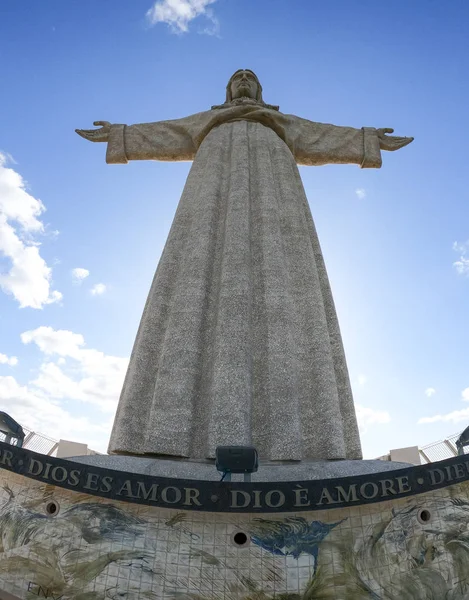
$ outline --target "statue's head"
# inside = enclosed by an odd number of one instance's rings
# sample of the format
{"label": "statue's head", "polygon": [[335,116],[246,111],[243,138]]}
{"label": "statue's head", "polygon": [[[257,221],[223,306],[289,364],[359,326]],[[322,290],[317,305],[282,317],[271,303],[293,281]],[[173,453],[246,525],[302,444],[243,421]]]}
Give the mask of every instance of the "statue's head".
{"label": "statue's head", "polygon": [[226,92],[226,102],[230,102],[235,99],[245,97],[250,98],[259,102],[262,102],[262,87],[257,77],[253,71],[246,69],[239,69],[231,77],[227,85]]}
{"label": "statue's head", "polygon": [[266,104],[263,100],[262,95],[262,87],[258,78],[254,72],[248,69],[239,69],[230,78],[226,87],[226,98],[224,104],[212,106],[213,109],[218,109],[227,108],[236,104],[258,104],[265,108],[275,110],[279,110],[278,106]]}

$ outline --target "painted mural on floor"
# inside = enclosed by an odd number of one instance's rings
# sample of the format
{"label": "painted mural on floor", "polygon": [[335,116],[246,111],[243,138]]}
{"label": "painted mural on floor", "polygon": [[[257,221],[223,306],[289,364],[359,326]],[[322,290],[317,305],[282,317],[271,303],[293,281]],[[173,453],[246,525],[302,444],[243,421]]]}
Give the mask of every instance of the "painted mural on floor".
{"label": "painted mural on floor", "polygon": [[[183,512],[106,500],[42,484],[4,471],[0,477],[0,588],[23,599],[44,598],[71,600],[138,600],[142,599],[195,600],[302,600],[431,600],[463,600],[469,598],[469,483],[462,483],[437,491],[410,498],[344,509],[267,516],[217,513]],[[53,498],[60,510],[53,516],[47,515],[46,506]]]}

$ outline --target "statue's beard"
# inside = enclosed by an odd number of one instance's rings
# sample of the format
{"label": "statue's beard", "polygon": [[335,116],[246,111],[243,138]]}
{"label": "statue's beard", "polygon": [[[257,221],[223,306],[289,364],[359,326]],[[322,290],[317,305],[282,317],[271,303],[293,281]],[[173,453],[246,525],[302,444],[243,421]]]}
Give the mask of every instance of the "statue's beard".
{"label": "statue's beard", "polygon": [[242,85],[237,88],[237,93],[238,95],[236,99],[241,98],[249,98],[253,99],[250,86],[242,86]]}
{"label": "statue's beard", "polygon": [[231,100],[230,104],[236,105],[239,104],[259,104],[259,102],[255,99],[249,96],[241,96]]}

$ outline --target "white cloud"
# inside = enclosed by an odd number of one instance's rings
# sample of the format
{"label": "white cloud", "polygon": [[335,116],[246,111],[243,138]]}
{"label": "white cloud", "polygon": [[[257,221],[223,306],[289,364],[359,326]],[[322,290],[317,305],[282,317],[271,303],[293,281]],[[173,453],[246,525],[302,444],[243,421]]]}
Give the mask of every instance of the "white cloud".
{"label": "white cloud", "polygon": [[469,408],[465,408],[467,409],[458,410],[442,415],[435,415],[431,417],[423,417],[418,420],[418,424],[425,424],[439,422],[450,422],[455,424],[460,422],[469,420]]}
{"label": "white cloud", "polygon": [[469,240],[465,242],[459,242],[455,241],[452,246],[453,250],[457,252],[460,252],[466,254],[469,248]]}
{"label": "white cloud", "polygon": [[359,199],[364,199],[366,196],[366,190],[363,188],[357,188],[355,191],[356,194]]}
{"label": "white cloud", "polygon": [[152,26],[158,23],[166,23],[174,33],[183,33],[188,31],[190,22],[196,18],[203,15],[211,22],[212,26],[200,32],[212,35],[217,34],[219,29],[218,22],[212,11],[207,7],[217,1],[215,0],[157,0],[147,12],[146,17],[148,21]]}
{"label": "white cloud", "polygon": [[105,451],[110,428],[110,420],[97,424],[84,417],[74,417],[55,401],[50,399],[26,386],[20,385],[15,378],[10,376],[4,377],[0,376],[0,410],[6,411],[22,425],[34,431],[42,433],[58,440],[60,438],[87,443],[92,448],[101,451]]}
{"label": "white cloud", "polygon": [[51,291],[51,269],[40,255],[38,242],[33,239],[34,234],[43,233],[44,227],[39,218],[46,209],[41,201],[35,198],[26,191],[25,183],[20,174],[13,169],[6,166],[7,162],[7,155],[0,153],[0,256],[5,258],[9,266],[9,271],[4,270],[0,276],[0,287],[5,293],[10,294],[17,300],[21,308],[28,307],[39,309],[48,304],[60,301],[63,297],[59,291]]}
{"label": "white cloud", "polygon": [[436,390],[433,388],[430,387],[425,390],[425,395],[430,398],[431,397],[436,394]]}
{"label": "white cloud", "polygon": [[[95,349],[87,348],[83,336],[68,330],[55,330],[50,327],[44,326],[25,332],[20,336],[24,344],[34,343],[41,353],[43,360],[35,377],[24,386],[11,376],[5,377],[0,376],[0,410],[5,410],[24,426],[56,439],[62,438],[87,443],[90,447],[99,451],[106,451],[109,434],[129,359],[107,355]],[[84,416],[76,417],[75,414],[87,414],[83,404],[87,404],[99,410],[96,419]]]}
{"label": "white cloud", "polygon": [[368,380],[367,376],[363,374],[359,374],[357,380],[359,385],[363,387],[367,382]]}
{"label": "white cloud", "polygon": [[453,265],[457,272],[461,275],[468,275],[469,273],[469,259],[463,256],[461,256],[459,260],[454,262]]}
{"label": "white cloud", "polygon": [[357,404],[355,406],[358,424],[361,433],[365,433],[370,425],[381,424],[385,424],[391,421],[390,414],[386,411],[376,410]]}
{"label": "white cloud", "polygon": [[[460,422],[469,420],[469,408],[464,408],[466,409],[457,410],[444,414],[439,414],[429,417],[423,417],[418,420],[418,424],[424,424],[440,422],[450,422],[455,424]],[[469,402],[469,387],[462,390],[461,395],[461,400]]]}
{"label": "white cloud", "polygon": [[93,295],[101,295],[105,293],[107,288],[105,284],[101,283],[97,283],[91,288],[90,293]]}
{"label": "white cloud", "polygon": [[37,345],[42,352],[49,355],[56,354],[63,357],[69,356],[76,359],[80,356],[81,348],[85,343],[83,336],[67,330],[55,330],[50,327],[42,326],[34,330],[27,331],[21,334],[21,341],[25,344],[33,342]]}
{"label": "white cloud", "polygon": [[[24,332],[21,336],[23,343],[27,344],[33,342],[49,358],[40,366],[39,375],[30,384],[51,398],[76,400],[95,405],[105,412],[112,413],[116,407],[129,359],[106,355],[98,350],[86,348],[83,336],[67,330],[55,330],[50,327],[41,326],[35,330]],[[66,357],[73,359],[72,364],[68,365],[67,372],[63,369]],[[54,364],[54,356],[60,357]]]}
{"label": "white cloud", "polygon": [[89,276],[90,272],[90,271],[84,268],[80,268],[79,267],[72,269],[71,273],[72,273],[73,282],[76,284],[81,284],[83,280],[87,278]]}
{"label": "white cloud", "polygon": [[469,275],[469,259],[468,255],[469,249],[469,241],[461,243],[455,241],[452,246],[454,251],[460,253],[459,259],[453,263],[453,266],[459,275]]}
{"label": "white cloud", "polygon": [[14,356],[10,357],[4,354],[0,353],[0,364],[5,364],[11,366],[16,366],[18,363],[18,358]]}

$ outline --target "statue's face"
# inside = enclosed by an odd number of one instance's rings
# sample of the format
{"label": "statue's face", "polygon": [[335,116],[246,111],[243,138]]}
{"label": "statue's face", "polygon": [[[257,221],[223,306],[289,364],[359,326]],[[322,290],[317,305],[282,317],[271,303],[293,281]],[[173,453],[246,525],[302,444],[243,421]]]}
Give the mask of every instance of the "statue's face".
{"label": "statue's face", "polygon": [[233,99],[244,97],[248,97],[253,99],[257,99],[258,89],[258,84],[255,76],[251,72],[243,70],[237,73],[232,80],[231,85],[231,94]]}

